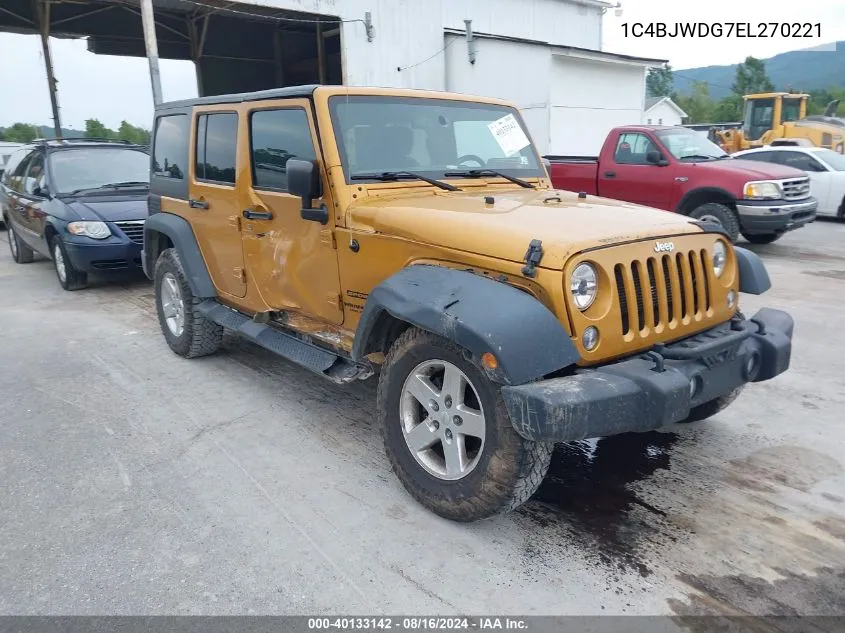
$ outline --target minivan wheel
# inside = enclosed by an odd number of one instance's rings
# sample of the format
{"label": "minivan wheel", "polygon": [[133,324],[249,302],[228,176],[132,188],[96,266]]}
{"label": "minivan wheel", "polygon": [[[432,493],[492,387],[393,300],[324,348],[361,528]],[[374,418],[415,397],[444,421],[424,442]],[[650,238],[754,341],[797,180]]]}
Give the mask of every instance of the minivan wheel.
{"label": "minivan wheel", "polygon": [[710,202],[698,206],[689,213],[689,217],[702,221],[709,222],[720,225],[725,231],[733,243],[738,240],[740,229],[738,217],[735,211],[730,207],[724,204],[714,202]]}
{"label": "minivan wheel", "polygon": [[530,498],[542,481],[549,467],[553,444],[531,442],[518,435],[512,426],[498,387],[488,379],[466,351],[452,342],[424,330],[412,328],[403,333],[391,347],[380,374],[377,401],[378,414],[386,451],[394,471],[408,492],[421,504],[444,518],[464,522],[474,521],[516,508]]}
{"label": "minivan wheel", "polygon": [[51,245],[51,253],[58,280],[62,288],[68,291],[72,291],[82,289],[86,287],[88,281],[86,273],[75,268],[68,256],[67,251],[60,237],[57,234],[53,239]]}
{"label": "minivan wheel", "polygon": [[12,257],[15,262],[20,264],[31,263],[34,259],[34,251],[21,241],[17,234],[12,227],[11,223],[7,223],[7,237]]}
{"label": "minivan wheel", "polygon": [[197,309],[202,300],[195,297],[191,291],[177,251],[171,248],[162,252],[157,260],[154,277],[157,314],[163,334],[171,350],[177,354],[187,358],[204,356],[216,352],[222,341],[223,327],[204,317]]}

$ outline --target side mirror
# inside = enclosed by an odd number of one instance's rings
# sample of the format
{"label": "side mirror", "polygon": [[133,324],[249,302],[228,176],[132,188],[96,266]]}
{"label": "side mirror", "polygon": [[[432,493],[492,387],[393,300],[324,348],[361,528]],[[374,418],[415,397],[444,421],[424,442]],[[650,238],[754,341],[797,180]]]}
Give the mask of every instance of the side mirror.
{"label": "side mirror", "polygon": [[50,193],[48,187],[43,187],[35,186],[32,193],[35,196],[46,198],[50,198]]}
{"label": "side mirror", "polygon": [[670,163],[664,159],[659,151],[655,150],[647,151],[646,158],[647,163],[652,164],[659,166],[666,166]]}
{"label": "side mirror", "polygon": [[289,193],[298,196],[302,199],[301,217],[306,220],[319,222],[325,225],[328,221],[328,210],[323,204],[318,208],[313,208],[313,200],[322,196],[322,184],[320,171],[316,162],[297,159],[289,159],[286,163],[286,168]]}

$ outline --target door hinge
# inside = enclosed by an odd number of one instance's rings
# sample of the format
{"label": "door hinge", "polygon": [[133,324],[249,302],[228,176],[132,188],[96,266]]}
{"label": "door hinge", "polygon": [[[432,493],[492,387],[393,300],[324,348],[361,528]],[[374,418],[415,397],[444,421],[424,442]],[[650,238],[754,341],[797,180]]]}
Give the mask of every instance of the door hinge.
{"label": "door hinge", "polygon": [[233,276],[237,279],[242,283],[246,283],[246,274],[245,269],[240,267],[233,268]]}
{"label": "door hinge", "polygon": [[229,216],[229,223],[231,227],[237,229],[235,230],[241,231],[242,227],[241,221],[241,217],[237,215]]}
{"label": "door hinge", "polygon": [[343,299],[341,293],[329,293],[328,298],[328,302],[339,309],[343,308],[342,307],[342,303]]}

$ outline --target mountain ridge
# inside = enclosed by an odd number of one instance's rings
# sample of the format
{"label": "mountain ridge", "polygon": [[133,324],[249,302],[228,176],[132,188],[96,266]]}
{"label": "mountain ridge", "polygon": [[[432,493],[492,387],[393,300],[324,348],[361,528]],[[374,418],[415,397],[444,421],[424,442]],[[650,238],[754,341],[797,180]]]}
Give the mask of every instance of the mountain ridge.
{"label": "mountain ridge", "polygon": [[[836,50],[818,50],[818,46],[811,49],[803,49],[783,53],[764,59],[767,74],[778,90],[806,91],[845,86],[845,40],[825,45],[835,44]],[[678,93],[691,94],[694,81],[706,81],[710,96],[717,100],[730,95],[738,64],[720,66],[711,66],[674,70],[674,88]]]}

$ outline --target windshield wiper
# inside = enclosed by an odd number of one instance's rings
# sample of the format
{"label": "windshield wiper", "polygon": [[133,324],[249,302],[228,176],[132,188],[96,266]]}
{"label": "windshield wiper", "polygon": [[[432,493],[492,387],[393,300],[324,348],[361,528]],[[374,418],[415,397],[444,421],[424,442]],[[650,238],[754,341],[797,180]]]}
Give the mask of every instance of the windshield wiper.
{"label": "windshield wiper", "polygon": [[106,189],[116,189],[126,187],[133,187],[142,186],[149,187],[149,182],[145,181],[122,181],[124,182],[110,183],[93,187],[87,187],[74,190],[65,195],[74,195],[85,192]]}
{"label": "windshield wiper", "polygon": [[406,171],[390,171],[370,174],[355,174],[351,176],[351,180],[374,180],[387,181],[405,179],[418,179],[448,191],[462,191],[459,188],[447,183],[414,172]]}
{"label": "windshield wiper", "polygon": [[716,159],[718,158],[713,156],[707,155],[703,155],[694,154],[690,155],[687,155],[680,158],[679,160],[692,159],[702,159],[709,160]]}
{"label": "windshield wiper", "polygon": [[477,178],[485,176],[491,176],[500,177],[525,188],[535,189],[536,187],[532,184],[524,180],[506,174],[499,171],[485,168],[486,169],[479,169],[445,172],[444,176],[449,177],[458,177]]}

